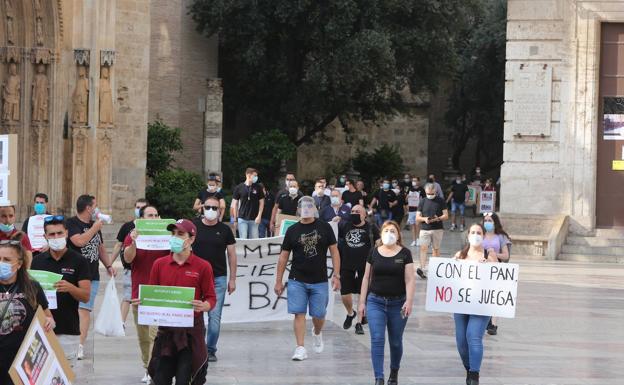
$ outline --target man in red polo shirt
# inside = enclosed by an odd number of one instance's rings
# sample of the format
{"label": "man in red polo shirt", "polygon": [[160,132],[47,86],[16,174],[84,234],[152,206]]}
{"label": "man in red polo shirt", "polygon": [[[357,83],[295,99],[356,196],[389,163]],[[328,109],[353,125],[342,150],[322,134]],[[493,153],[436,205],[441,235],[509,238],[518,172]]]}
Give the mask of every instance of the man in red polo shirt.
{"label": "man in red polo shirt", "polygon": [[[131,264],[131,274],[132,290],[131,299],[139,298],[139,285],[149,283],[151,270],[155,261],[160,258],[170,254],[170,250],[145,250],[136,247],[136,240],[139,234],[137,230],[133,229],[125,238],[123,245],[123,257],[126,263]],[[153,342],[156,336],[157,329],[155,326],[143,325],[138,325],[138,306],[133,305],[133,317],[137,332],[140,350],[145,372],[142,383],[150,383],[150,378],[147,372],[147,367],[149,362]],[[158,219],[159,215],[157,210],[154,206],[148,205],[143,207],[139,210],[142,219]]]}
{"label": "man in red polo shirt", "polygon": [[157,335],[155,339],[148,371],[155,385],[171,385],[174,376],[177,384],[186,384],[199,385],[204,384],[208,363],[208,356],[205,341],[205,329],[202,313],[207,312],[215,306],[216,300],[213,272],[210,263],[192,253],[192,246],[197,232],[196,227],[190,220],[182,219],[166,228],[173,233],[170,242],[171,254],[155,261],[151,271],[149,285],[190,287],[195,288],[195,298],[192,302],[194,309],[194,326],[186,328],[159,327]]}
{"label": "man in red polo shirt", "polygon": [[0,240],[20,240],[26,252],[25,257],[26,266],[29,268],[32,260],[32,247],[29,239],[26,233],[20,231],[15,228],[16,214],[15,206],[4,206],[0,208]]}

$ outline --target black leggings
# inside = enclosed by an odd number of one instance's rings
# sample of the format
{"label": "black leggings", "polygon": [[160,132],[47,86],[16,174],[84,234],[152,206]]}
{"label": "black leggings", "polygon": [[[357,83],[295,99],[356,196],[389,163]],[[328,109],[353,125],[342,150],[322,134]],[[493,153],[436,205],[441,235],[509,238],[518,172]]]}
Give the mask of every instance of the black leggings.
{"label": "black leggings", "polygon": [[176,380],[176,385],[188,385],[191,383],[192,371],[192,354],[190,348],[185,348],[177,353],[174,357],[162,356],[159,358],[159,362],[153,380],[154,385],[171,385],[174,376]]}

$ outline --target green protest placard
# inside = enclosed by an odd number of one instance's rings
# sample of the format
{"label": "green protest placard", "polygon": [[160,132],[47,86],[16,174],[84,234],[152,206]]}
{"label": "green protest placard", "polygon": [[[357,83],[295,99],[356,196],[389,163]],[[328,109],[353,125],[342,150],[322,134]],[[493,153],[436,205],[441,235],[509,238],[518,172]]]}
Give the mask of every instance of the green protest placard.
{"label": "green protest placard", "polygon": [[170,250],[169,240],[171,237],[171,232],[166,229],[169,224],[175,223],[175,219],[137,219],[135,222],[135,227],[138,234],[136,241],[136,245],[138,249],[147,250]]}
{"label": "green protest placard", "polygon": [[175,327],[189,327],[193,326],[193,307],[191,303],[195,295],[195,288],[171,286],[139,285],[139,292],[140,303],[138,311],[138,323],[142,325],[153,325]]}
{"label": "green protest placard", "polygon": [[57,290],[54,288],[54,284],[63,279],[63,275],[41,270],[29,270],[29,275],[40,284],[43,290]]}

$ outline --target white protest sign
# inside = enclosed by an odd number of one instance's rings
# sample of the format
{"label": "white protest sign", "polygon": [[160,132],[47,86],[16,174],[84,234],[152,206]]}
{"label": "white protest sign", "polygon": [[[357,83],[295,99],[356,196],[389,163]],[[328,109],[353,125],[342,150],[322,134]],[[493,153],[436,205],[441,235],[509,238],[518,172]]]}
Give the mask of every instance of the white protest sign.
{"label": "white protest sign", "polygon": [[514,318],[517,300],[517,287],[519,272],[518,264],[502,263],[482,263],[443,258],[431,258],[428,271],[426,302],[426,310],[429,311],[492,316],[508,318]]}
{"label": "white protest sign", "polygon": [[[287,312],[287,299],[288,289],[278,297],[274,291],[278,258],[281,251],[283,236],[269,238],[251,239],[236,239],[237,268],[236,291],[229,296],[226,292],[221,322],[225,323],[258,322],[288,320],[292,320],[292,315]],[[327,310],[327,319],[331,319],[333,312],[334,294],[329,285],[330,294]],[[328,278],[333,272],[331,259],[328,259]],[[284,282],[286,283],[290,267],[289,261],[284,276]]]}
{"label": "white protest sign", "polygon": [[44,215],[35,215],[30,217],[28,221],[27,234],[33,250],[38,251],[42,249],[48,245],[46,240],[44,236],[44,221],[46,217],[51,216],[43,214]]}
{"label": "white protest sign", "polygon": [[479,208],[479,212],[483,213],[484,212],[495,212],[496,192],[494,191],[481,191],[480,193]]}

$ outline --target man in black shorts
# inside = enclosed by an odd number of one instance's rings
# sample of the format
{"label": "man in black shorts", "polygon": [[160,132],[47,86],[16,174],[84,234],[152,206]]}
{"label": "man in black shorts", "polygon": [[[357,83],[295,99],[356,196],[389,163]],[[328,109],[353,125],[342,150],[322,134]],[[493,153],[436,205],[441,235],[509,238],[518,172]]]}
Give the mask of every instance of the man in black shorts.
{"label": "man in black shorts", "polygon": [[[379,230],[375,225],[366,221],[366,209],[361,205],[355,205],[351,210],[350,221],[341,221],[339,228],[339,248],[341,259],[341,269],[340,273],[341,281],[341,291],[342,301],[348,314],[342,326],[345,330],[351,327],[353,320],[356,316],[356,312],[353,308],[353,301],[352,294],[359,294],[361,287],[367,258],[374,243],[379,237]],[[361,322],[356,322],[355,329],[356,334],[364,334]]]}

